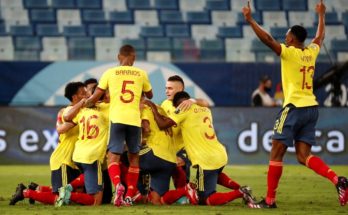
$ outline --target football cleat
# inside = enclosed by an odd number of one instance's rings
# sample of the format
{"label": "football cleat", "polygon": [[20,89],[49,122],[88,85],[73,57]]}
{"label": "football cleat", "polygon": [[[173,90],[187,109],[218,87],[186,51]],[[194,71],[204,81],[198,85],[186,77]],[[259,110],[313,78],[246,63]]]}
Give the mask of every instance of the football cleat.
{"label": "football cleat", "polygon": [[347,201],[346,197],[347,195],[348,181],[346,177],[340,176],[339,178],[338,176],[338,181],[336,185],[336,189],[338,194],[338,198],[341,206],[342,206],[346,205]]}
{"label": "football cleat", "polygon": [[26,188],[21,182],[16,188],[16,190],[14,194],[12,196],[10,200],[9,206],[10,205],[15,205],[18,201],[22,201],[24,198],[23,192]]}
{"label": "football cleat", "polygon": [[58,189],[59,193],[58,197],[55,202],[55,206],[57,207],[61,207],[63,205],[68,205],[70,202],[71,193],[73,189],[71,185],[69,184],[67,185]]}
{"label": "football cleat", "polygon": [[272,204],[271,205],[267,204],[265,199],[262,199],[260,202],[256,203],[248,203],[248,207],[250,208],[257,209],[263,209],[261,208],[272,209],[277,208],[277,206],[275,202]]}
{"label": "football cleat", "polygon": [[116,185],[115,189],[115,193],[114,204],[115,206],[119,207],[123,204],[124,200],[123,202],[123,196],[125,191],[125,187],[120,183]]}
{"label": "football cleat", "polygon": [[256,203],[256,198],[252,195],[252,191],[250,187],[247,186],[243,186],[239,188],[239,190],[242,194],[243,192],[243,202],[246,204],[252,203]]}
{"label": "football cleat", "polygon": [[195,184],[190,182],[191,183],[186,184],[185,189],[186,193],[186,197],[190,200],[189,201],[192,205],[196,205],[198,204],[198,200],[197,187]]}
{"label": "football cleat", "polygon": [[128,196],[127,196],[122,203],[122,205],[127,206],[132,206],[133,204],[132,198]]}
{"label": "football cleat", "polygon": [[[32,182],[28,185],[28,189],[35,191],[39,185],[33,182]],[[35,200],[30,198],[29,199],[29,203],[31,204],[35,204]]]}

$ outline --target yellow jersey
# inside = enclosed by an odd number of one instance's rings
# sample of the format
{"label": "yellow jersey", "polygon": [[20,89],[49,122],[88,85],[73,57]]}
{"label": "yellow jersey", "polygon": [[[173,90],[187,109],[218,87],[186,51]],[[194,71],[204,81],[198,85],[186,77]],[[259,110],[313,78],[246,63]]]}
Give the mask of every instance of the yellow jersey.
{"label": "yellow jersey", "polygon": [[141,116],[139,107],[140,99],[142,92],[149,92],[152,88],[150,83],[146,72],[136,67],[130,66],[120,66],[118,67],[110,68],[103,74],[99,82],[98,88],[105,90],[109,88],[110,98],[110,121],[113,123],[118,123],[140,127],[141,127]]}
{"label": "yellow jersey", "polygon": [[[180,128],[178,126],[174,126],[172,127],[174,144],[176,148],[176,150],[177,152],[184,148],[184,143]],[[161,105],[161,106],[169,118],[171,118],[171,116],[175,114],[175,111],[176,109],[173,105],[172,101],[167,99],[168,100],[163,101]]]}
{"label": "yellow jersey", "polygon": [[[154,118],[153,112],[152,112],[151,108],[145,105],[144,109],[142,111],[142,120],[146,120],[149,122],[150,128],[150,133],[146,141],[147,146],[151,148],[153,151],[154,155],[164,160],[174,163],[176,163],[176,149],[172,141],[172,140],[171,136],[164,131],[160,130]],[[166,115],[163,109],[159,107],[157,107],[160,114],[166,116]]]}
{"label": "yellow jersey", "polygon": [[310,45],[303,49],[296,48],[292,46],[287,47],[285,44],[281,44],[281,68],[282,84],[284,96],[284,100],[283,107],[290,103],[297,107],[304,107],[318,105],[316,98],[313,92],[313,80],[315,69],[315,62],[318,55],[320,51],[320,46],[312,42]]}
{"label": "yellow jersey", "polygon": [[[52,171],[60,168],[62,164],[68,165],[69,166],[73,168],[77,168],[72,160],[72,156],[74,151],[76,140],[77,142],[78,138],[79,131],[77,126],[75,126],[64,133],[59,135],[59,139],[58,144],[54,151],[53,152],[50,157],[50,168]],[[63,115],[67,112],[73,107],[71,106],[67,106],[63,111]],[[62,118],[63,122],[64,122],[63,116]]]}
{"label": "yellow jersey", "polygon": [[109,104],[103,103],[97,103],[95,107],[81,109],[78,114],[74,117],[73,122],[78,125],[79,131],[78,141],[76,142],[75,149],[73,155],[73,161],[81,163],[90,164],[98,160],[102,164],[104,161],[107,148],[107,143],[109,135]]}
{"label": "yellow jersey", "polygon": [[198,165],[204,170],[213,170],[218,169],[226,165],[228,160],[226,150],[224,146],[217,139],[213,125],[212,117],[210,109],[206,107],[201,107],[193,103],[189,110],[173,115],[172,119],[174,120],[181,129],[182,134],[184,142],[184,146],[189,158],[192,162],[192,166]]}

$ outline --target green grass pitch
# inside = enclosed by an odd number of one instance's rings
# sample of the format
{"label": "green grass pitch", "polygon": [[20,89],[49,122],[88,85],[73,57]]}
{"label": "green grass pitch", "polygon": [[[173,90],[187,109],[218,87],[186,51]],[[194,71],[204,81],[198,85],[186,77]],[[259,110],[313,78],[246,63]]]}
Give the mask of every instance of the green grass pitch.
{"label": "green grass pitch", "polygon": [[[337,195],[335,188],[327,179],[317,175],[310,170],[300,165],[285,165],[282,178],[279,186],[277,203],[279,209],[269,210],[261,210],[249,209],[244,205],[240,199],[222,206],[200,206],[180,205],[176,204],[171,206],[136,205],[131,207],[125,207],[117,208],[111,205],[105,205],[94,207],[74,205],[64,206],[60,208],[56,208],[53,206],[37,203],[30,206],[27,199],[12,206],[8,205],[10,197],[14,191],[18,183],[22,182],[27,185],[32,181],[45,185],[49,185],[50,179],[50,171],[48,166],[20,165],[22,166],[0,166],[0,215],[11,214],[77,214],[81,215],[96,214],[193,214],[214,214],[218,215],[231,214],[281,214],[285,215],[292,214],[321,214],[325,215],[338,214],[348,214],[348,205],[344,207],[339,206]],[[227,166],[224,171],[242,185],[247,185],[251,186],[256,197],[260,198],[265,195],[266,189],[267,165],[243,165],[241,166]],[[341,175],[348,176],[348,166],[332,166],[332,169]],[[225,189],[218,186],[218,191],[228,191]]]}

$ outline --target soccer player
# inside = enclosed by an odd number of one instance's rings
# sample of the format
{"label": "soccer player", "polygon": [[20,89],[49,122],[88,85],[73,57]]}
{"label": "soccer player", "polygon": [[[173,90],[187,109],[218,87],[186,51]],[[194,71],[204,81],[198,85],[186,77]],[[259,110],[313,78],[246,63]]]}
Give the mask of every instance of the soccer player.
{"label": "soccer player", "polygon": [[60,110],[57,116],[57,121],[56,128],[59,135],[59,143],[51,155],[50,159],[51,177],[51,182],[52,188],[45,186],[38,186],[32,183],[27,190],[23,184],[19,184],[14,195],[11,197],[10,205],[14,205],[17,202],[26,198],[32,199],[47,204],[51,204],[53,205],[57,197],[58,191],[59,188],[74,180],[75,178],[79,178],[80,173],[76,166],[71,159],[78,136],[78,128],[69,129],[68,122],[65,122],[62,115],[74,106],[79,103],[83,104],[86,97],[86,90],[85,85],[81,82],[71,82],[66,85],[65,90],[65,96],[71,103],[69,106]]}
{"label": "soccer player", "polygon": [[[142,171],[150,174],[150,187],[151,191],[149,195],[149,199],[154,205],[172,204],[185,195],[189,199],[192,204],[197,204],[197,195],[196,190],[192,188],[190,183],[183,187],[179,187],[175,190],[169,190],[170,179],[176,168],[176,150],[171,137],[172,133],[165,130],[161,130],[161,128],[175,126],[175,122],[165,116],[166,115],[163,109],[159,107],[147,106],[145,101],[141,103],[142,117],[142,134],[144,147],[140,152],[140,167]],[[162,122],[161,126],[158,126],[154,118],[159,116]],[[153,112],[153,111],[159,112],[156,117]],[[151,109],[155,107],[155,110]]]}
{"label": "soccer player", "polygon": [[72,192],[72,187],[68,185],[64,186],[59,189],[59,197],[56,201],[56,206],[60,206],[64,204],[68,204],[70,201],[86,205],[100,205],[102,202],[103,190],[102,165],[105,159],[109,129],[109,104],[101,102],[92,107],[80,109],[78,113],[72,121],[74,124],[78,125],[79,131],[78,141],[76,143],[72,159],[83,173],[84,175],[84,182],[86,190],[86,193],[80,193]]}
{"label": "soccer player", "polygon": [[313,92],[313,79],[315,68],[315,62],[322,46],[325,33],[325,12],[326,8],[322,0],[316,6],[316,11],[318,14],[318,24],[316,36],[307,47],[304,43],[308,32],[302,26],[296,25],[291,27],[286,34],[285,44],[281,44],[274,39],[269,33],[262,29],[252,17],[251,13],[250,2],[242,9],[245,18],[261,41],[272,49],[281,59],[281,66],[282,84],[285,98],[283,108],[276,119],[272,141],[267,181],[268,187],[266,198],[257,204],[248,204],[252,208],[276,208],[276,192],[283,168],[283,158],[288,147],[295,145],[298,162],[306,166],[314,171],[318,174],[328,179],[336,186],[338,193],[339,201],[342,206],[346,204],[345,195],[348,181],[345,177],[338,177],[335,172],[328,167],[319,157],[311,154],[311,146],[316,144],[315,139],[315,127],[318,117],[318,103]]}
{"label": "soccer player", "polygon": [[98,83],[97,79],[93,78],[90,78],[86,80],[85,79],[84,83],[87,89],[88,95],[89,93],[88,97],[92,95],[94,90],[95,90],[95,88],[98,84]]}
{"label": "soccer player", "polygon": [[[186,111],[181,111],[171,117],[181,129],[185,149],[191,162],[193,167],[197,169],[198,192],[199,200],[199,204],[206,205],[220,205],[225,204],[237,198],[242,198],[248,202],[254,202],[254,198],[249,187],[241,187],[238,189],[225,193],[216,192],[216,187],[219,176],[227,162],[227,154],[225,148],[217,139],[213,126],[213,122],[211,112],[209,108],[199,106],[194,104]],[[174,107],[177,107],[183,102],[191,98],[186,92],[182,91],[175,94],[173,101]]]}
{"label": "soccer player", "polygon": [[[124,45],[119,49],[118,59],[120,66],[108,69],[101,77],[98,87],[92,96],[86,102],[86,106],[90,106],[96,102],[104,93],[108,89],[110,93],[110,112],[109,116],[111,122],[110,129],[110,137],[108,147],[108,167],[110,179],[115,187],[115,192],[114,205],[118,206],[125,205],[132,205],[132,198],[136,191],[136,187],[139,175],[139,154],[141,139],[141,119],[139,106],[141,94],[144,92],[147,98],[153,98],[152,87],[148,79],[147,73],[139,68],[133,66],[136,55],[135,49],[129,45]],[[123,152],[124,148],[124,142],[126,142],[128,149],[128,156],[130,164],[127,175],[127,192],[123,201],[123,197],[125,190],[124,186],[120,182],[120,156]]]}

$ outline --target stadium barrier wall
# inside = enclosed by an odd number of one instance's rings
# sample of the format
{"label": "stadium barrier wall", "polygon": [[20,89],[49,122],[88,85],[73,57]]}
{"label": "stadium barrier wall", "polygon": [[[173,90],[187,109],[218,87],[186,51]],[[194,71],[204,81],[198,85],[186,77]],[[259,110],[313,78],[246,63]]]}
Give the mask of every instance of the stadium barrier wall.
{"label": "stadium barrier wall", "polygon": [[[164,86],[168,77],[174,75],[179,75],[183,77],[186,85],[185,90],[189,92],[192,97],[205,98],[212,104],[218,107],[225,106],[250,106],[251,102],[251,95],[258,85],[259,78],[266,74],[272,78],[273,82],[273,89],[271,93],[273,96],[277,84],[280,83],[280,67],[279,63],[175,63],[137,62],[136,65],[147,71],[154,90],[154,102],[159,103],[165,99],[165,93]],[[69,104],[64,97],[64,86],[71,81],[83,81],[91,77],[99,79],[101,75],[106,69],[117,65],[116,62],[99,62],[70,61],[66,62],[0,62],[0,90],[1,94],[0,99],[0,105],[23,106],[57,106]],[[320,105],[330,106],[330,85],[315,91]],[[342,93],[341,102],[342,106],[347,106],[347,95],[348,79],[346,78],[341,85]],[[314,78],[319,77],[332,66],[326,63],[321,63],[316,65],[316,72]]]}
{"label": "stadium barrier wall", "polygon": [[[0,164],[48,164],[50,155],[57,145],[58,135],[55,130],[56,115],[60,108],[58,107],[0,107],[1,118],[0,121]],[[274,120],[276,115],[280,108],[248,108],[217,107],[212,108],[214,121],[213,123],[219,140],[225,145],[229,156],[229,164],[267,164],[269,155],[271,137]],[[313,147],[313,153],[321,156],[324,160],[330,164],[348,164],[348,146],[346,138],[348,137],[348,108],[320,108],[320,115],[316,132],[318,146]],[[289,148],[289,152],[285,157],[285,163],[297,163],[293,148]]]}

